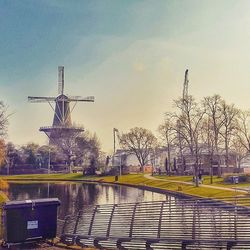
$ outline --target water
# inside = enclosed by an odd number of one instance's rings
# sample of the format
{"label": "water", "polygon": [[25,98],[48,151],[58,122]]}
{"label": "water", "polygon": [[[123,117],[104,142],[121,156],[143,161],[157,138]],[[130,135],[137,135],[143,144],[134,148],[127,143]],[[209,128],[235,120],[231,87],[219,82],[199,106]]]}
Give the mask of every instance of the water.
{"label": "water", "polygon": [[135,188],[123,186],[118,186],[98,184],[82,183],[72,183],[66,182],[56,183],[44,183],[10,183],[9,189],[6,193],[10,200],[19,200],[43,198],[57,198],[61,201],[61,205],[59,208],[59,218],[62,219],[69,214],[76,214],[80,210],[82,210],[84,206],[100,204],[127,203],[139,202],[146,201],[163,201],[170,197],[168,196],[148,191],[142,190]]}
{"label": "water", "polygon": [[[160,194],[148,191],[130,187],[99,184],[65,182],[57,183],[44,183],[11,183],[7,194],[10,200],[18,200],[44,198],[58,198],[62,201],[59,210],[59,219],[63,219],[66,215],[75,214],[80,210],[87,211],[88,205],[93,206],[97,204],[104,204],[98,210],[93,226],[93,232],[101,227],[101,231],[106,235],[107,227],[111,212],[107,210],[113,206],[106,206],[105,204],[142,202],[147,201],[147,205],[143,204],[138,205],[134,219],[133,235],[144,237],[157,237],[159,230],[159,216],[162,212],[162,220],[160,233],[161,237],[182,238],[202,239],[206,238],[211,239],[249,239],[250,235],[250,212],[243,214],[238,213],[236,209],[227,208],[225,205],[198,203],[192,200],[187,200],[168,195]],[[132,214],[133,204],[127,205],[121,205],[122,209],[116,208],[110,233],[111,234],[121,233],[121,230],[129,232],[131,224],[130,221],[125,213]],[[79,227],[82,234],[87,234],[89,229],[88,227],[90,223],[86,223],[85,217],[81,217],[85,220],[79,222]],[[68,226],[67,230],[72,231],[75,225],[73,222]],[[150,205],[150,201],[166,201],[162,203],[157,202]],[[142,215],[151,220],[141,220]],[[92,212],[86,215],[91,219]],[[109,215],[106,219],[105,214]],[[106,225],[103,221],[107,221]]]}

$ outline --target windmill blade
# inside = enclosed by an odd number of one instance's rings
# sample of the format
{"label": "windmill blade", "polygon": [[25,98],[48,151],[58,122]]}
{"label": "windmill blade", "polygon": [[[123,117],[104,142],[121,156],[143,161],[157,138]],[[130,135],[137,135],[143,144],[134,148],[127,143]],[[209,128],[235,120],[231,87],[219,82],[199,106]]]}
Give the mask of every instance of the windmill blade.
{"label": "windmill blade", "polygon": [[69,101],[79,101],[90,102],[94,102],[95,100],[94,96],[83,97],[79,96],[71,96],[70,98],[69,96]]}
{"label": "windmill blade", "polygon": [[58,66],[58,95],[62,95],[64,92],[64,66]]}
{"label": "windmill blade", "polygon": [[32,96],[28,96],[28,101],[31,102],[35,103],[40,102],[44,102],[55,101],[56,98],[54,97],[42,97]]}

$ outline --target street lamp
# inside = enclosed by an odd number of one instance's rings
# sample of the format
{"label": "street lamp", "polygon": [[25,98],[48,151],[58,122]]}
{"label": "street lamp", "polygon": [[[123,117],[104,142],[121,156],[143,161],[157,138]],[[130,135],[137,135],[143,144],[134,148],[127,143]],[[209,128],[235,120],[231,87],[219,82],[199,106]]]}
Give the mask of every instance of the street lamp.
{"label": "street lamp", "polygon": [[120,166],[119,170],[119,174],[121,177],[121,173],[122,163],[122,152],[120,155],[120,164],[119,168]]}
{"label": "street lamp", "polygon": [[121,152],[120,155],[120,164],[119,168],[120,166],[119,172],[120,172],[119,174],[121,177],[122,173],[122,156],[126,154],[123,152]]}
{"label": "street lamp", "polygon": [[48,174],[50,174],[50,148],[49,146],[48,159]]}

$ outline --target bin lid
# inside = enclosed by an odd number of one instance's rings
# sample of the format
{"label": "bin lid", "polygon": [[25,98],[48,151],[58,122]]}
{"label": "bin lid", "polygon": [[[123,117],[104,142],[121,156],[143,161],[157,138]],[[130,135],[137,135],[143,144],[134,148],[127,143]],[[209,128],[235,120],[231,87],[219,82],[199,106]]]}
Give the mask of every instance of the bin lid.
{"label": "bin lid", "polygon": [[52,205],[55,206],[55,205],[58,206],[61,204],[60,200],[57,198],[44,198],[42,199],[36,199],[28,200],[24,200],[8,201],[4,203],[3,207],[5,210],[10,209],[18,208],[29,207],[36,207]]}

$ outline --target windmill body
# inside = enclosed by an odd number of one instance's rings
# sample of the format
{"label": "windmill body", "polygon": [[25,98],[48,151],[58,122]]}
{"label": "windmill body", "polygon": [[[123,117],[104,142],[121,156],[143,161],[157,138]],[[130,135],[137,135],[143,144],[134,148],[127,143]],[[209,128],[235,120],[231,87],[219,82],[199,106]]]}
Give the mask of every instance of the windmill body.
{"label": "windmill body", "polygon": [[[64,67],[59,65],[58,70],[58,97],[49,97],[29,96],[27,101],[34,103],[48,103],[54,112],[54,116],[52,126],[40,127],[40,131],[44,132],[49,138],[49,144],[58,146],[62,149],[68,151],[69,157],[71,153],[69,149],[65,149],[65,141],[69,142],[74,139],[85,130],[81,127],[73,126],[71,118],[71,114],[75,107],[78,102],[94,102],[94,96],[85,97],[85,98],[78,96],[72,97],[64,95]],[[74,107],[70,108],[70,105],[71,101]]]}

